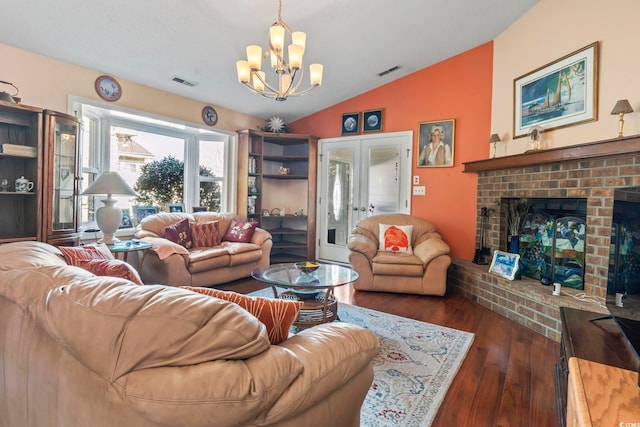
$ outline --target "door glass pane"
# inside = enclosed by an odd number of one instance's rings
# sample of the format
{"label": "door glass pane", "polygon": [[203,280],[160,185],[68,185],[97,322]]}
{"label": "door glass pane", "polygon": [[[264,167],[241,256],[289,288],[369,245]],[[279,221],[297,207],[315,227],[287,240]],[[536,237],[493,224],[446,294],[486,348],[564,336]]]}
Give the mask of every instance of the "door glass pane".
{"label": "door glass pane", "polygon": [[352,173],[353,152],[349,150],[343,151],[333,151],[329,152],[329,162],[327,194],[326,196],[327,204],[327,232],[325,238],[326,243],[345,246],[349,236],[350,226],[350,214],[351,198],[353,190]]}
{"label": "door glass pane", "polygon": [[401,212],[400,202],[399,155],[399,150],[395,147],[373,147],[369,149],[368,164],[368,202],[367,206],[368,216],[389,213]]}
{"label": "door glass pane", "polygon": [[54,174],[52,206],[52,230],[56,231],[59,230],[72,229],[74,225],[74,196],[75,174],[76,132],[76,126],[71,124],[57,122],[55,128],[54,155]]}
{"label": "door glass pane", "polygon": [[199,140],[199,191],[197,201],[197,205],[201,207],[206,207],[208,211],[220,212],[223,204],[222,196],[224,193],[222,192],[224,173],[225,143],[220,141]]}

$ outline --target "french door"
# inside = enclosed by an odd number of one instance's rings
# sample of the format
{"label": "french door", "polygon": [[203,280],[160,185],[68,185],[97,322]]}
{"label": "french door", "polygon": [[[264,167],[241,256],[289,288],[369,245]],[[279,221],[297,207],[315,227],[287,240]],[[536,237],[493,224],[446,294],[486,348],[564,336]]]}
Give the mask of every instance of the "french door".
{"label": "french door", "polygon": [[318,177],[319,189],[317,233],[318,239],[317,258],[324,261],[348,263],[348,254],[347,243],[351,230],[358,221],[369,216],[387,213],[410,213],[410,196],[411,152],[413,131],[324,139],[319,140],[319,158]]}

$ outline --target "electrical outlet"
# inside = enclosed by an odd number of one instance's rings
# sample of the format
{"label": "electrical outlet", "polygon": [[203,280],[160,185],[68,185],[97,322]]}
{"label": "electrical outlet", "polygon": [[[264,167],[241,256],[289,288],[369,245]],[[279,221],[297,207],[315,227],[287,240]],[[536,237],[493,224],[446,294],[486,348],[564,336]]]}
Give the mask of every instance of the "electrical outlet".
{"label": "electrical outlet", "polygon": [[413,189],[413,195],[418,196],[422,196],[426,195],[426,187],[424,186],[414,186]]}
{"label": "electrical outlet", "polygon": [[417,174],[416,176],[413,176],[413,185],[419,185],[420,183],[420,178]]}

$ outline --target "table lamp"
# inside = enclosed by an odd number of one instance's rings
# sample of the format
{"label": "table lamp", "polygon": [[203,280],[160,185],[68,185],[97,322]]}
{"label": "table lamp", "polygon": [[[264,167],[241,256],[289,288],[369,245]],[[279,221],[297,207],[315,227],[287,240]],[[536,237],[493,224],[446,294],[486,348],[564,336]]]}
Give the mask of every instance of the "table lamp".
{"label": "table lamp", "polygon": [[623,137],[624,114],[633,112],[633,109],[627,99],[618,100],[610,114],[615,115],[619,115],[619,138]]}
{"label": "table lamp", "polygon": [[496,152],[496,143],[501,141],[501,139],[499,135],[494,133],[490,137],[490,141],[489,141],[492,145],[492,153],[491,158],[495,158]]}
{"label": "table lamp", "polygon": [[98,209],[95,214],[96,223],[104,236],[99,242],[103,242],[110,245],[118,241],[114,236],[122,221],[122,210],[113,206],[118,201],[111,198],[112,195],[125,195],[136,196],[138,195],[123,179],[117,172],[112,172],[108,171],[101,174],[87,189],[82,192],[82,196],[89,195],[98,195],[107,194],[107,198],[101,200],[104,205]]}

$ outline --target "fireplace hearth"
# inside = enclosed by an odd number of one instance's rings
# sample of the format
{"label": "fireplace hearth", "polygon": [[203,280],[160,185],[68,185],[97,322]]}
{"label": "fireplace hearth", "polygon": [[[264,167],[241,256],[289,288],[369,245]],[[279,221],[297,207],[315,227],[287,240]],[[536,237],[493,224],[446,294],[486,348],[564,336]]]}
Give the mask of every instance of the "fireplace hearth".
{"label": "fireplace hearth", "polygon": [[[606,313],[605,302],[611,238],[613,195],[615,188],[640,185],[640,136],[635,136],[574,146],[466,163],[465,172],[478,173],[477,204],[478,213],[485,207],[497,211],[489,217],[484,243],[492,250],[507,250],[508,232],[502,218],[506,218],[506,203],[501,203],[504,199],[524,197],[545,202],[552,217],[565,213],[554,211],[552,203],[562,201],[575,202],[577,211],[570,216],[584,219],[584,234],[582,291],[564,286],[560,297],[551,295],[551,287],[541,285],[539,280],[531,278],[511,282],[488,273],[486,266],[477,265],[468,260],[454,260],[448,276],[448,284],[451,289],[544,335],[556,340],[560,337],[559,306],[567,306]],[[481,237],[480,221],[477,226],[476,239]]]}

